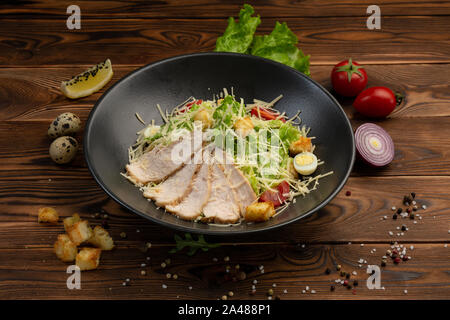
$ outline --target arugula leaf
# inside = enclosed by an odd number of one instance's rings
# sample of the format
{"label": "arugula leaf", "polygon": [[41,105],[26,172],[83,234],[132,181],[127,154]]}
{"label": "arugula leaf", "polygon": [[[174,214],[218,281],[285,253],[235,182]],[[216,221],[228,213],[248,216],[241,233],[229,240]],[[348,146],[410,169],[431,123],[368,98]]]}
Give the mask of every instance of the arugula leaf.
{"label": "arugula leaf", "polygon": [[186,247],[190,247],[189,248],[187,255],[191,256],[195,254],[199,249],[206,252],[210,249],[219,247],[221,244],[211,244],[206,242],[203,235],[199,235],[197,240],[194,240],[190,233],[185,233],[185,239],[176,234],[174,237],[176,243],[176,247],[169,251],[169,253],[175,253],[181,251]]}
{"label": "arugula leaf", "polygon": [[247,53],[252,42],[255,31],[257,27],[261,22],[259,15],[255,17],[251,17],[254,13],[253,7],[245,3],[239,14],[239,21],[237,24],[232,16],[228,20],[228,25],[223,35],[217,39],[215,51],[220,51],[242,53]]}
{"label": "arugula leaf", "polygon": [[310,76],[309,65],[309,55],[305,56],[301,50],[296,47],[298,40],[296,36],[288,27],[286,23],[282,23],[276,22],[275,28],[270,35],[259,36],[255,36],[251,50],[251,54],[262,57],[274,60],[294,68],[309,76]]}

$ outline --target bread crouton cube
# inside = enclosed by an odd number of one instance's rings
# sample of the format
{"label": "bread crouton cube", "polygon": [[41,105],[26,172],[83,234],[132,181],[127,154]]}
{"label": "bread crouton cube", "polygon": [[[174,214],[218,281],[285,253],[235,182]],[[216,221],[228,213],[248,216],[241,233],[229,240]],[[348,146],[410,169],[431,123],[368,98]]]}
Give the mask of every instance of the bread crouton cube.
{"label": "bread crouton cube", "polygon": [[87,220],[82,220],[78,222],[67,228],[67,233],[72,242],[76,244],[77,246],[82,243],[86,241],[92,237],[93,233],[92,229],[90,228],[89,223]]}
{"label": "bread crouton cube", "polygon": [[85,270],[92,270],[97,268],[99,264],[101,252],[101,249],[95,248],[89,248],[87,247],[80,250],[80,251],[76,256],[76,264],[82,271]]}
{"label": "bread crouton cube", "polygon": [[77,247],[70,239],[66,234],[59,234],[57,240],[54,244],[54,250],[57,257],[64,262],[71,262],[75,260],[77,253],[78,252]]}
{"label": "bread crouton cube", "polygon": [[93,230],[93,234],[91,238],[89,239],[89,243],[103,250],[112,250],[114,247],[114,242],[112,238],[106,230],[100,226],[96,226]]}
{"label": "bread crouton cube", "polygon": [[246,221],[259,222],[261,222],[269,220],[275,213],[274,204],[271,202],[255,202],[247,207],[246,210],[245,217],[244,217]]}
{"label": "bread crouton cube", "polygon": [[64,225],[64,228],[66,232],[68,231],[69,227],[70,227],[81,220],[80,216],[76,213],[72,215],[72,217],[65,218],[63,221]]}
{"label": "bread crouton cube", "polygon": [[212,126],[213,122],[212,112],[210,110],[203,108],[197,111],[194,117],[194,121],[201,121],[203,126],[203,128],[209,128]]}
{"label": "bread crouton cube", "polygon": [[43,207],[45,208],[40,208],[38,211],[38,222],[41,223],[50,223],[55,224],[58,222],[59,218],[58,212],[53,208],[51,207]]}
{"label": "bread crouton cube", "polygon": [[298,140],[291,143],[289,147],[289,150],[292,155],[294,155],[298,154],[302,152],[309,152],[312,150],[312,146],[311,139],[306,137],[301,136]]}
{"label": "bread crouton cube", "polygon": [[234,126],[235,130],[241,137],[245,137],[251,133],[254,127],[253,123],[251,118],[247,116],[247,117],[239,119],[235,122]]}

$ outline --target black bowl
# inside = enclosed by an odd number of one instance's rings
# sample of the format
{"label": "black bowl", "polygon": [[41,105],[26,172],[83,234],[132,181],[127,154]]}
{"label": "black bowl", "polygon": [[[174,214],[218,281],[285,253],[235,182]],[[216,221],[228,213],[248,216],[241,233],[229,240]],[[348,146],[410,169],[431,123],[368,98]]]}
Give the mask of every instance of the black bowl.
{"label": "black bowl", "polygon": [[[171,58],[145,66],[133,72],[115,84],[98,100],[87,121],[84,140],[85,157],[92,175],[109,196],[128,209],[141,216],[165,226],[189,232],[220,235],[229,234],[240,234],[266,230],[288,224],[311,214],[324,206],[338,193],[345,183],[353,166],[355,151],[353,132],[349,121],[337,101],[322,87],[308,77],[290,67],[262,58],[246,55],[227,53],[198,53]],[[157,210],[154,204],[146,200],[137,188],[120,175],[128,161],[127,148],[135,142],[136,134],[143,126],[135,117],[136,112],[146,121],[153,119],[158,123],[163,123],[155,104],[160,104],[163,109],[170,109],[191,96],[201,99],[212,98],[213,94],[233,86],[236,97],[242,97],[247,102],[252,102],[253,98],[269,101],[282,94],[283,98],[275,106],[281,111],[285,111],[288,116],[292,116],[301,110],[302,123],[311,128],[310,136],[315,136],[316,154],[326,163],[318,168],[317,173],[335,172],[320,180],[319,188],[304,197],[298,197],[296,203],[291,205],[281,214],[267,222],[226,227],[221,227],[181,220],[163,210]]]}

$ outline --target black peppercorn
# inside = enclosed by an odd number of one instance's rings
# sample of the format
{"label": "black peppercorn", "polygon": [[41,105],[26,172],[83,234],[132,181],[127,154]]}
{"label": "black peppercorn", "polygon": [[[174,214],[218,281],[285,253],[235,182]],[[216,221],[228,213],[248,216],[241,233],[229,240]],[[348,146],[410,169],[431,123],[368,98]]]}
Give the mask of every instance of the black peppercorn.
{"label": "black peppercorn", "polygon": [[412,198],[411,195],[405,195],[403,201],[405,205],[410,205],[408,204],[412,202]]}

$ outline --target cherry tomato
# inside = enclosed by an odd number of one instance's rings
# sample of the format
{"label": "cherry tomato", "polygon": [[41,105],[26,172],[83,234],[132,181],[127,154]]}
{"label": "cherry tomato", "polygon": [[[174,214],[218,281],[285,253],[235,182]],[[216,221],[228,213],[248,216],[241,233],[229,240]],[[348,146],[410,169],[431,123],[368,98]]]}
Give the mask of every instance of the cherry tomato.
{"label": "cherry tomato", "polygon": [[290,189],[289,184],[285,181],[283,181],[276,187],[277,191],[267,190],[260,196],[259,201],[260,202],[272,202],[274,205],[274,207],[277,207],[284,203],[286,199],[287,194],[288,194]]}
{"label": "cherry tomato", "polygon": [[331,75],[331,79],[334,90],[339,94],[346,97],[353,97],[358,95],[366,87],[368,79],[367,74],[364,68],[356,62],[353,62],[351,58],[348,60],[342,61],[335,66],[332,71]]}
{"label": "cherry tomato", "polygon": [[253,107],[251,111],[251,115],[253,115],[257,117],[261,117],[262,119],[269,120],[274,120],[278,118],[278,120],[282,120],[280,121],[285,122],[287,121],[282,117],[280,117],[280,114],[271,111],[261,107],[259,107],[259,112],[258,114],[258,109],[257,107]]}
{"label": "cherry tomato", "polygon": [[393,91],[386,87],[370,87],[359,94],[355,100],[353,104],[354,108],[360,113],[366,116],[374,118],[380,118],[385,117],[391,113],[395,109],[396,105],[396,97]]}

